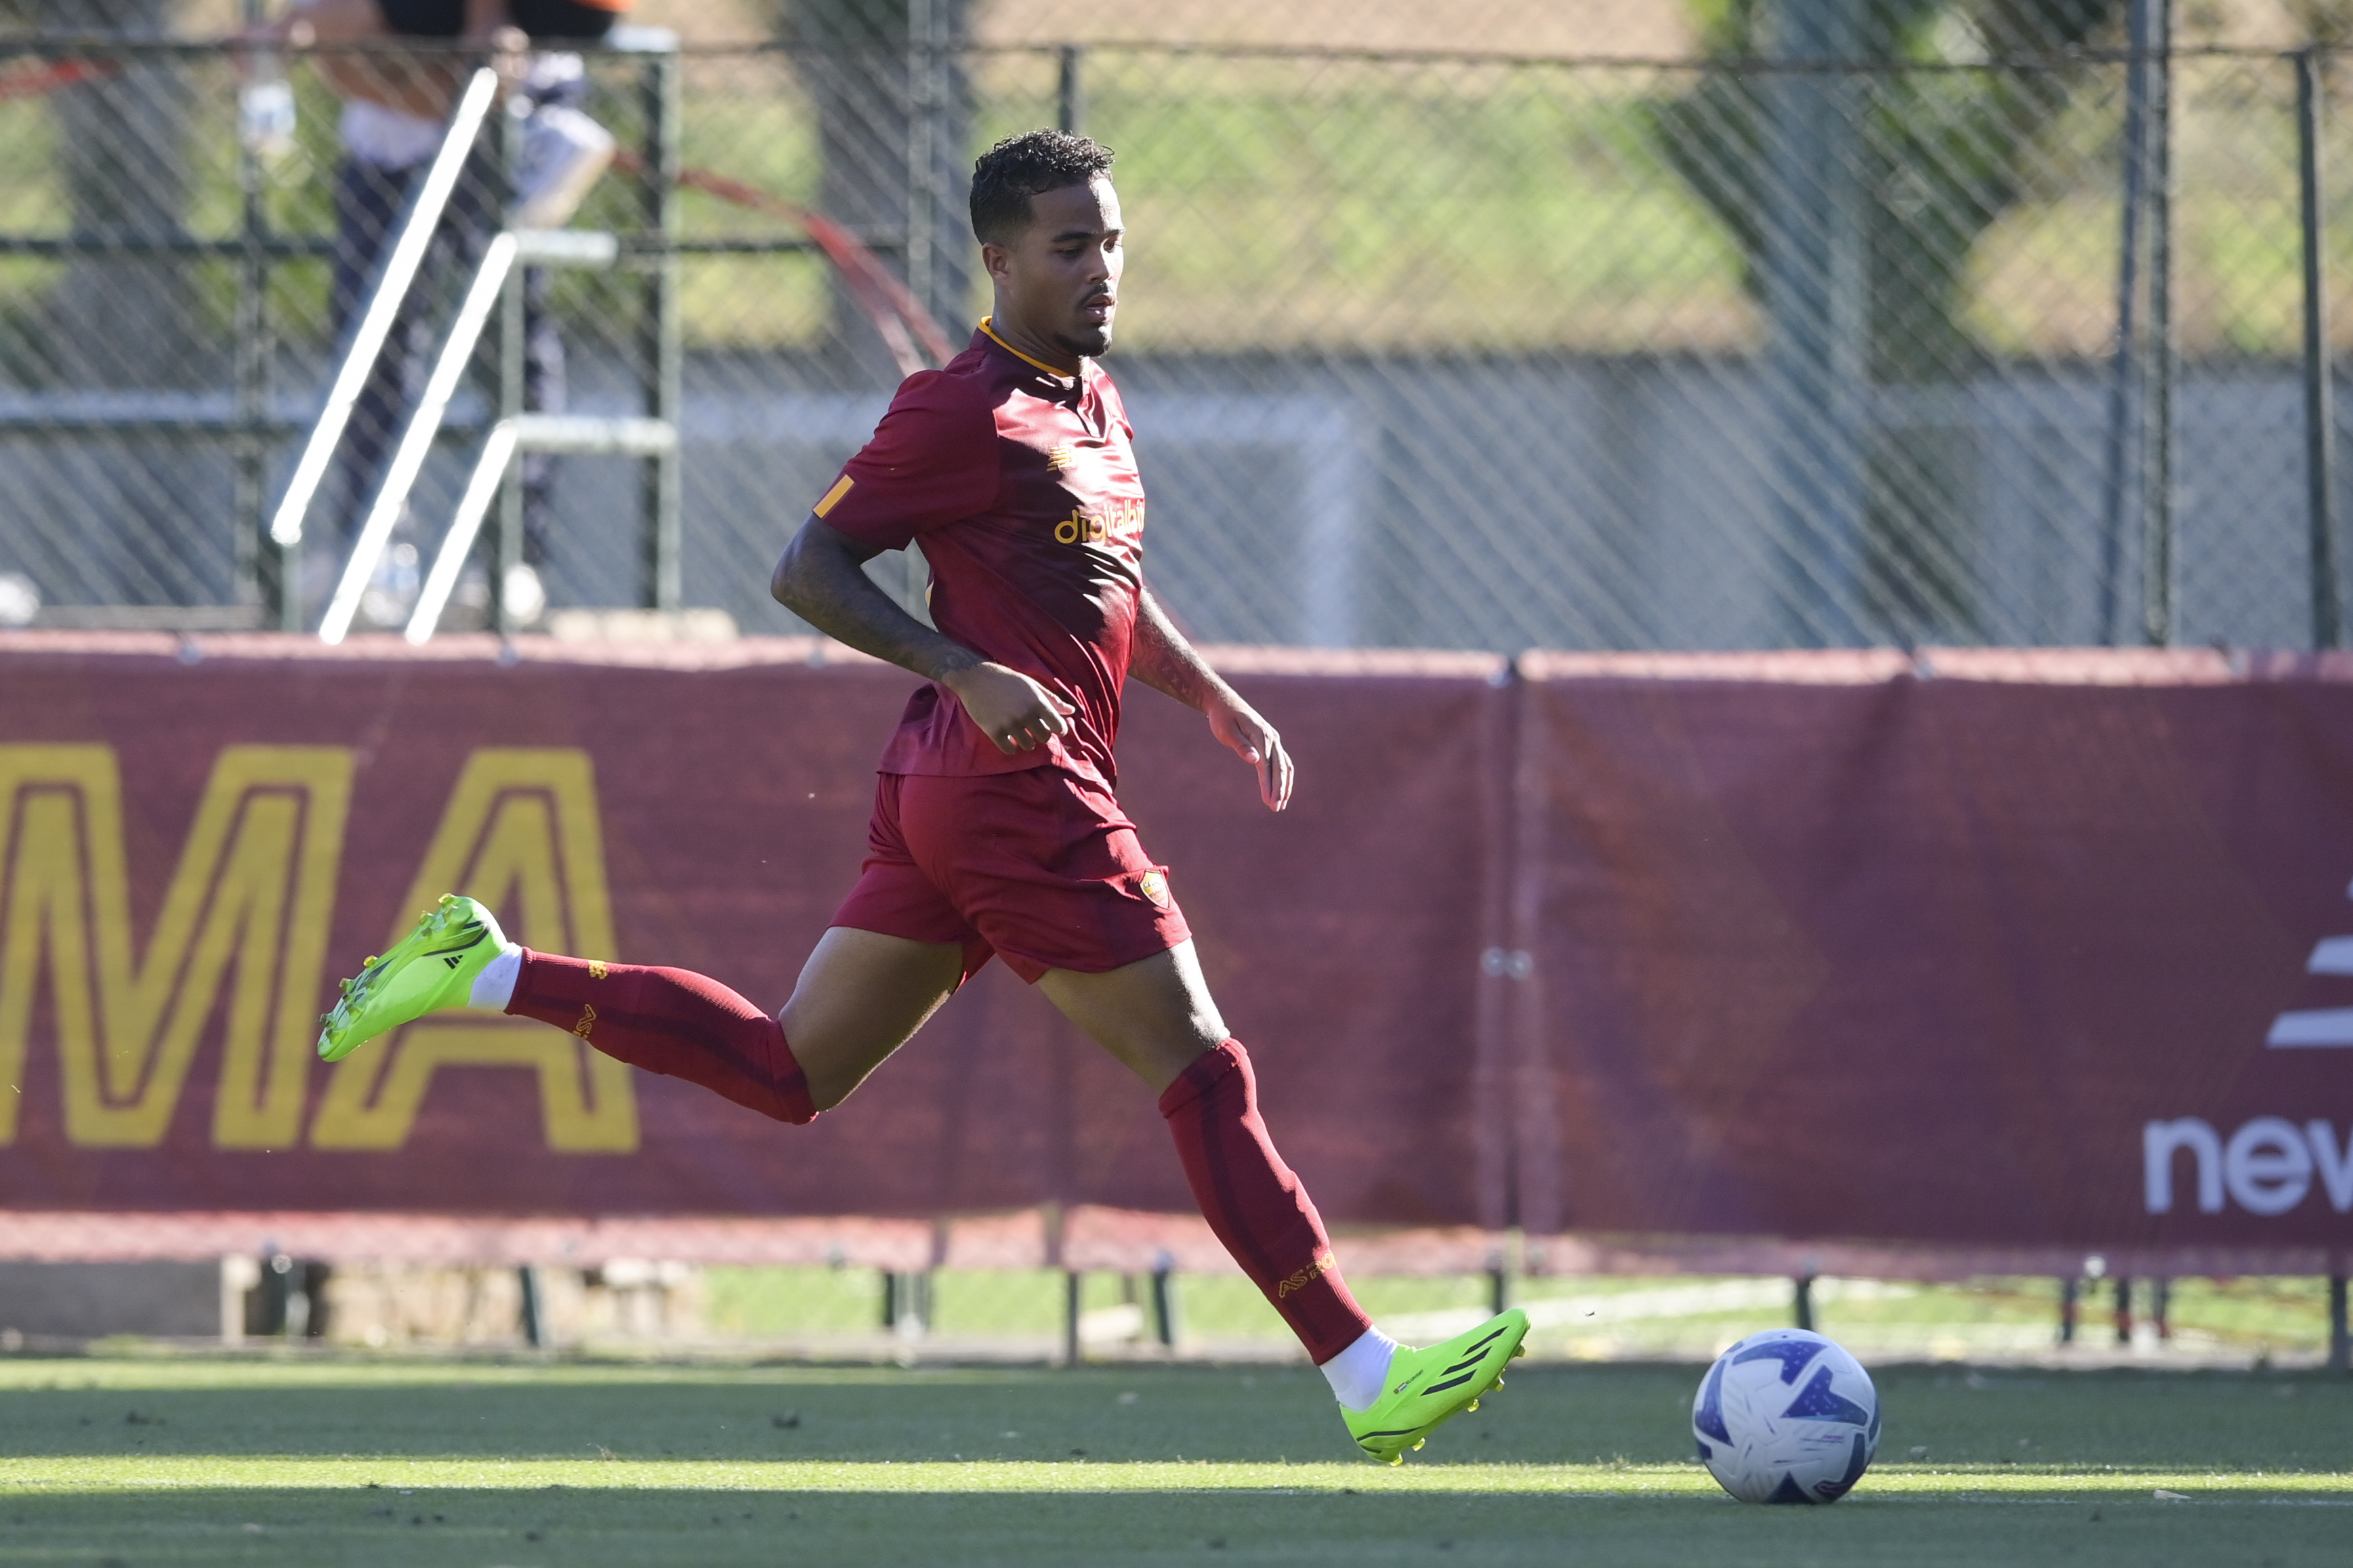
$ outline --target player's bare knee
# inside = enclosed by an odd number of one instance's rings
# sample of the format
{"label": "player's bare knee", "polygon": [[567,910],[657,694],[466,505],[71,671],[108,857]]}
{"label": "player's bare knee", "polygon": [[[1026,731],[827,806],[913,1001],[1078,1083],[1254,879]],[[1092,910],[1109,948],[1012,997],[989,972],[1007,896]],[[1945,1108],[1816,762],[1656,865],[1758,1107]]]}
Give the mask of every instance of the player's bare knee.
{"label": "player's bare knee", "polygon": [[836,1081],[816,1072],[806,1072],[810,1100],[819,1112],[830,1111],[843,1102],[856,1087],[856,1080]]}

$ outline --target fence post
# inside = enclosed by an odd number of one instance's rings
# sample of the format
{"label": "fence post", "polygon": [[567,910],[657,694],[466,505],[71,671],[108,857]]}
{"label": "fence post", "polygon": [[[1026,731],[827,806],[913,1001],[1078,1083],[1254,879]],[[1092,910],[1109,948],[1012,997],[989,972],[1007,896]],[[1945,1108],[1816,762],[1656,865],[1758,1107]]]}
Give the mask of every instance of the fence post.
{"label": "fence post", "polygon": [[[682,389],[679,281],[677,186],[681,132],[681,62],[674,40],[651,53],[642,68],[640,91],[645,127],[642,222],[657,249],[643,285],[638,350],[646,415],[676,426],[681,413]],[[640,604],[647,608],[671,612],[681,604],[681,455],[676,447],[646,459],[643,478]]]}
{"label": "fence post", "polygon": [[[503,636],[516,630],[515,618],[507,596],[508,573],[522,561],[524,509],[522,479],[525,458],[506,463],[500,484],[498,523],[488,572],[491,629]],[[527,269],[512,268],[504,282],[499,308],[497,422],[511,419],[524,412],[527,342]],[[501,114],[501,197],[512,200],[513,174],[521,163],[524,121],[512,111]]]}
{"label": "fence post", "polygon": [[518,1266],[517,1273],[520,1297],[520,1328],[526,1345],[533,1349],[543,1349],[549,1343],[538,1269],[533,1265]]}
{"label": "fence post", "polygon": [[1810,1272],[1793,1277],[1793,1308],[1794,1326],[1802,1331],[1812,1331],[1815,1326],[1812,1293],[1815,1276]]}
{"label": "fence post", "polygon": [[2342,1373],[2353,1369],[2353,1331],[2348,1331],[2348,1278],[2340,1272],[2328,1280],[2328,1310],[2329,1316],[2327,1365],[2331,1372]]}
{"label": "fence post", "polygon": [[2133,51],[2128,61],[2120,189],[2120,224],[2116,345],[2109,397],[2105,452],[2097,634],[2103,642],[2114,647],[2122,636],[2122,590],[2130,453],[2134,450],[2132,426],[2142,360],[2137,337],[2141,221],[2148,172],[2148,66],[2141,48],[2149,0],[2132,0],[2128,40]]}
{"label": "fence post", "polygon": [[2305,409],[2312,631],[2315,650],[2336,647],[2340,640],[2339,587],[2336,555],[2335,494],[2335,407],[2327,307],[2327,281],[2321,135],[2324,129],[2324,81],[2319,49],[2314,46],[2296,56],[2301,225],[2303,247]]}
{"label": "fence post", "polygon": [[[268,538],[266,462],[269,448],[262,429],[268,410],[274,352],[269,338],[268,298],[270,278],[265,166],[260,152],[241,137],[237,162],[242,251],[238,263],[234,335],[235,391],[238,430],[232,442],[235,468],[234,520],[237,579],[260,607],[264,624],[299,631],[299,589],[290,586],[287,553]],[[249,27],[264,20],[263,0],[242,0],[242,17]]]}
{"label": "fence post", "polygon": [[1179,1341],[1181,1331],[1175,1259],[1165,1250],[1157,1255],[1151,1277],[1151,1291],[1155,1338],[1164,1349],[1173,1350]]}
{"label": "fence post", "polygon": [[1861,54],[1860,0],[1811,0],[1782,8],[1779,60],[1790,66],[1769,78],[1768,154],[1759,290],[1770,331],[1765,369],[1774,408],[1773,506],[1783,612],[1790,641],[1797,646],[1843,646],[1862,636],[1858,600],[1864,525],[1868,310],[1859,94],[1861,79],[1839,67]]}
{"label": "fence post", "polygon": [[907,0],[908,6],[906,194],[907,233],[906,274],[910,293],[928,310],[934,303],[939,240],[935,184],[938,153],[938,58],[934,16],[941,0]]}
{"label": "fence post", "polygon": [[2170,0],[2142,0],[2151,51],[2148,107],[2150,174],[2148,193],[2150,225],[2149,306],[2150,372],[2148,473],[2145,495],[2144,616],[2146,640],[2150,647],[2171,647],[2177,636],[2172,430],[2173,380],[2177,348],[2171,299],[2173,222],[2172,213]]}
{"label": "fence post", "polygon": [[1057,124],[1061,131],[1075,134],[1082,133],[1084,109],[1082,73],[1082,51],[1080,47],[1066,45],[1060,47],[1058,58],[1057,103]]}

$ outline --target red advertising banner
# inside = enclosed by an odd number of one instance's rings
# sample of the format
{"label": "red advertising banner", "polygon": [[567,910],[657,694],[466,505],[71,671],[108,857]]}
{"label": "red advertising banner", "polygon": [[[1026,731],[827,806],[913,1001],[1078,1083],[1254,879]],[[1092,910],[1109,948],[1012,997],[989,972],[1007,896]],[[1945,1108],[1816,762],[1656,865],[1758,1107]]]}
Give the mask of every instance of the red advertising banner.
{"label": "red advertising banner", "polygon": [[[2079,1248],[2219,1270],[2342,1266],[2353,1217],[2353,668],[2195,653],[1524,657],[1316,655],[1222,649],[1218,660],[1284,731],[1302,769],[1298,804],[1276,817],[1195,714],[1138,689],[1121,745],[1122,795],[1171,873],[1227,1020],[1251,1047],[1276,1135],[1335,1224],[1409,1227],[1524,1228],[1559,1267],[1657,1267],[1700,1255],[1742,1268],[1903,1245],[2031,1267]],[[1028,1219],[891,1232],[892,1257],[1194,1250],[1201,1237],[1128,1219],[1192,1207],[1148,1093],[995,965],[848,1103],[807,1130],[780,1127],[686,1084],[630,1072],[554,1029],[484,1016],[434,1018],[328,1068],[310,1048],[330,988],[443,889],[482,896],[531,946],[699,968],[774,1007],[859,867],[877,755],[911,679],[812,642],[751,641],[693,651],[377,645],[0,634],[0,1204],[17,1216],[182,1213],[346,1216],[403,1254],[471,1244],[385,1227],[394,1215],[475,1215],[592,1248],[647,1246],[630,1216],[703,1221],[714,1257],[833,1247],[839,1215],[925,1222],[1060,1205],[1058,1243]],[[23,1244],[47,1257],[63,1244],[52,1221]],[[793,1237],[725,1227],[788,1219]]]}
{"label": "red advertising banner", "polygon": [[[876,758],[913,679],[814,643],[748,643],[678,656],[538,647],[502,664],[492,643],[444,642],[420,657],[391,639],[335,653],[267,638],[106,639],[19,634],[0,640],[0,1199],[16,1210],[406,1211],[446,1214],[930,1216],[1054,1204],[1185,1213],[1192,1205],[1149,1091],[993,965],[849,1102],[807,1129],[785,1128],[683,1082],[636,1073],[544,1025],[471,1014],[427,1019],[330,1068],[312,1057],[317,1017],[333,986],[445,889],[482,897],[528,946],[704,970],[767,1007],[778,1005],[861,861]],[[1186,908],[1220,1007],[1257,1058],[1266,1110],[1332,1218],[1385,1225],[1501,1223],[1506,1202],[1472,1020],[1506,763],[1503,661],[1476,655],[1356,658],[1345,679],[1281,657],[1228,660],[1238,681],[1283,730],[1302,770],[1296,805],[1277,817],[1198,716],[1139,687],[1121,745],[1123,795]]]}
{"label": "red advertising banner", "polygon": [[1896,1239],[1948,1246],[2205,1249],[2347,1249],[2353,1230],[2353,684],[2292,663],[2269,671],[2197,655],[1821,656],[1763,661],[1529,659],[1520,739],[1525,871],[1515,942],[1530,954],[1517,1030],[1521,1219],[1531,1230]]}

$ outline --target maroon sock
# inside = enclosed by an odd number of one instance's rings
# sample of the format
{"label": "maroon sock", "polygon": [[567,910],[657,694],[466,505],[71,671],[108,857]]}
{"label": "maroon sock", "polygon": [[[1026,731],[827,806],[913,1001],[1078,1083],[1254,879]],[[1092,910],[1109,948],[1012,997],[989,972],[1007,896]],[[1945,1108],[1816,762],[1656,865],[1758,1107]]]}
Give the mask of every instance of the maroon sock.
{"label": "maroon sock", "polygon": [[1211,1229],[1288,1323],[1318,1366],[1343,1352],[1372,1325],[1345,1286],[1316,1209],[1299,1181],[1277,1153],[1257,1109],[1254,1079],[1247,1053],[1240,1042],[1229,1039],[1192,1064],[1160,1097],[1159,1106],[1171,1129],[1188,1183]]}
{"label": "maroon sock", "polygon": [[577,1035],[605,1054],[650,1072],[686,1079],[771,1118],[797,1124],[810,1121],[818,1114],[778,1021],[719,983],[684,970],[593,962],[525,951],[508,1014],[538,1019]]}

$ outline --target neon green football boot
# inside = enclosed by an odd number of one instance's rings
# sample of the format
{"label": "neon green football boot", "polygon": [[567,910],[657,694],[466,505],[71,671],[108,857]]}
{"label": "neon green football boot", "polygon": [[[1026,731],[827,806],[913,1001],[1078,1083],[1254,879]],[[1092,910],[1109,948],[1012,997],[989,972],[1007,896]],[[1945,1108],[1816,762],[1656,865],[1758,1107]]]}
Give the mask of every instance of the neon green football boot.
{"label": "neon green football boot", "polygon": [[1407,1451],[1420,1448],[1430,1433],[1455,1415],[1478,1409],[1480,1395],[1504,1385],[1502,1373],[1510,1361],[1525,1353],[1522,1342],[1531,1325],[1524,1311],[1513,1308],[1461,1335],[1435,1347],[1419,1350],[1399,1348],[1392,1358],[1382,1397],[1363,1412],[1341,1407],[1351,1436],[1370,1458],[1400,1465]]}
{"label": "neon green football boot", "polygon": [[338,1061],[364,1043],[434,1011],[470,1005],[473,980],[508,944],[491,910],[470,898],[444,895],[438,908],[422,916],[415,929],[382,956],[370,956],[357,978],[341,982],[343,995],[332,1011],[322,1016],[317,1054],[327,1062]]}

